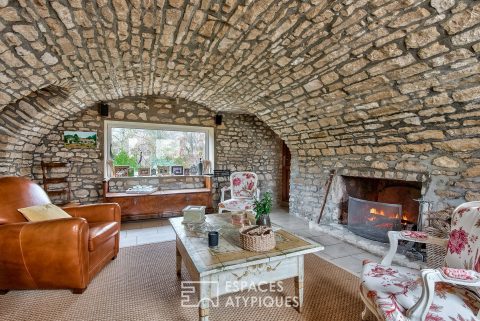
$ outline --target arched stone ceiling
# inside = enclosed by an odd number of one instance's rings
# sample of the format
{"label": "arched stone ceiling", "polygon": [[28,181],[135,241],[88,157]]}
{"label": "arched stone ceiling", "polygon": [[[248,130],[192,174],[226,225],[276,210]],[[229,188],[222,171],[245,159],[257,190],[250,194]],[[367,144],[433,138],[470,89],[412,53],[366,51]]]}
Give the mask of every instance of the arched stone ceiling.
{"label": "arched stone ceiling", "polygon": [[[480,5],[478,1],[440,0],[334,0],[99,0],[95,1],[77,0],[0,0],[0,122],[4,146],[11,144],[15,133],[29,135],[22,147],[9,148],[28,150],[43,135],[61,120],[96,102],[128,96],[161,95],[184,98],[215,110],[256,114],[293,146],[301,145],[308,155],[328,155],[332,141],[369,139],[379,129],[398,135],[440,127],[445,131],[445,116],[455,112],[470,112],[477,109],[480,96],[478,53],[480,49]],[[431,132],[425,139],[444,139],[445,135]]]}

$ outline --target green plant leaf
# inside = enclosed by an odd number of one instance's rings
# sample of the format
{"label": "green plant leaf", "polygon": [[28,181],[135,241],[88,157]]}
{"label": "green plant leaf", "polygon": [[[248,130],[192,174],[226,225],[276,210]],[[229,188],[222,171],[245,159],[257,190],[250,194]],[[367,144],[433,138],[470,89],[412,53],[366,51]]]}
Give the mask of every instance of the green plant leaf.
{"label": "green plant leaf", "polygon": [[269,192],[265,192],[260,200],[259,201],[256,197],[254,200],[253,207],[256,214],[256,219],[257,219],[264,215],[268,215],[271,211],[272,207],[272,194]]}
{"label": "green plant leaf", "polygon": [[131,156],[123,149],[122,148],[118,154],[114,156],[114,160],[113,161],[114,165],[127,165],[134,169],[136,169],[140,166],[138,164],[135,156]]}

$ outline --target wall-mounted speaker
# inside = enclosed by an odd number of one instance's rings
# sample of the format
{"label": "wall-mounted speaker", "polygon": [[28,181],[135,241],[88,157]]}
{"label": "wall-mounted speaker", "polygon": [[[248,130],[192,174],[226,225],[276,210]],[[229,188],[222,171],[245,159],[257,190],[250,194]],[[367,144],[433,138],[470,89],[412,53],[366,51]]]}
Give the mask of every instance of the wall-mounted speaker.
{"label": "wall-mounted speaker", "polygon": [[109,115],[109,108],[108,104],[104,103],[100,103],[99,106],[99,112],[100,116],[104,117],[108,117]]}
{"label": "wall-mounted speaker", "polygon": [[223,117],[223,115],[218,114],[216,115],[215,116],[215,124],[218,125],[222,125]]}

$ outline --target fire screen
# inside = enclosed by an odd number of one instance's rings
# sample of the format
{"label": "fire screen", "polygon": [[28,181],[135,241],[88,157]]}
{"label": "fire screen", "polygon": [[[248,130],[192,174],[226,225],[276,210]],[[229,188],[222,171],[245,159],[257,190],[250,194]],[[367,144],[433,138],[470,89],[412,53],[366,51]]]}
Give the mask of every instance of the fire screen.
{"label": "fire screen", "polygon": [[349,197],[348,208],[348,229],[356,234],[366,238],[385,243],[388,242],[388,231],[400,231],[402,228],[402,205],[382,203],[370,201]]}

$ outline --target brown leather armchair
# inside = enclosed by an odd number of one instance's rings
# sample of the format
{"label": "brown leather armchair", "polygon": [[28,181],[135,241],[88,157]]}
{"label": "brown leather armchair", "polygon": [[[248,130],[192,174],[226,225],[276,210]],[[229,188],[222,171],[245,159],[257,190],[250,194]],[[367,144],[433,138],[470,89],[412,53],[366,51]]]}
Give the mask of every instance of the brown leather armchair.
{"label": "brown leather armchair", "polygon": [[63,209],[73,217],[71,218],[29,223],[17,209],[20,208],[49,203],[49,199],[45,192],[40,186],[25,178],[17,177],[2,177],[0,181],[0,293],[5,294],[8,290],[19,289],[72,289],[73,293],[82,293],[96,274],[111,260],[116,258],[119,249],[120,213],[120,208],[118,204],[111,203],[77,206]]}

